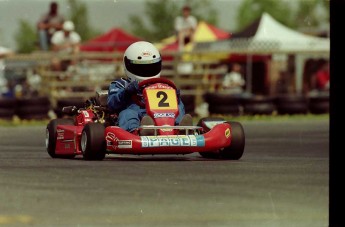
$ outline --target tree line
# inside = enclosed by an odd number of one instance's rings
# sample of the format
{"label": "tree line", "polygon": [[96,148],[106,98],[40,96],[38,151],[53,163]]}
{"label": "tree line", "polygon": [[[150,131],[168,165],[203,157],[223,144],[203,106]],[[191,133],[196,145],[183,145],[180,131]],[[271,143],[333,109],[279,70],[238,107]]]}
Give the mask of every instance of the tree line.
{"label": "tree line", "polygon": [[[182,6],[188,4],[193,10],[193,15],[199,20],[205,21],[216,26],[218,25],[218,12],[212,5],[212,0],[189,0],[181,1],[159,0],[145,2],[144,14],[139,15],[129,15],[128,20],[129,26],[126,26],[125,30],[139,37],[152,42],[157,42],[172,35],[174,31],[173,25],[173,21],[180,12]],[[303,0],[299,1],[275,0],[243,0],[238,10],[236,20],[237,26],[236,31],[239,31],[247,26],[255,20],[260,17],[263,12],[271,14],[276,20],[289,27],[296,29],[307,27],[313,28],[319,26],[323,23],[329,23],[329,1],[325,0]],[[75,23],[76,32],[80,34],[82,41],[88,40],[102,33],[102,32],[90,25],[89,20],[88,7],[80,0],[66,0],[71,10],[67,18],[71,20]],[[19,22],[19,28],[14,36],[17,47],[17,52],[24,53],[29,53],[37,49],[37,34],[36,25],[31,24],[22,18]],[[145,15],[145,20],[141,16]]]}

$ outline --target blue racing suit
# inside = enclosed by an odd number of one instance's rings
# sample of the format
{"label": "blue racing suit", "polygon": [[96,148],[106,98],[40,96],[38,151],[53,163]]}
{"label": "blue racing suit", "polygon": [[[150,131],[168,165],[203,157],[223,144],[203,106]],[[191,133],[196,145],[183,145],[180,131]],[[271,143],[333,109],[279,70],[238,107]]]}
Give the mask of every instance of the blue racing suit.
{"label": "blue racing suit", "polygon": [[[125,93],[125,89],[130,82],[128,79],[122,78],[114,81],[109,86],[107,103],[110,110],[119,113],[118,120],[118,126],[126,130],[127,131],[131,132],[140,126],[140,121],[142,117],[146,115],[146,109],[141,107],[134,102],[131,97],[130,97]],[[176,119],[175,122],[176,125],[179,124],[182,118],[185,114],[185,110],[184,105],[179,95],[178,96],[178,102],[179,114]],[[179,94],[179,89],[176,93]]]}

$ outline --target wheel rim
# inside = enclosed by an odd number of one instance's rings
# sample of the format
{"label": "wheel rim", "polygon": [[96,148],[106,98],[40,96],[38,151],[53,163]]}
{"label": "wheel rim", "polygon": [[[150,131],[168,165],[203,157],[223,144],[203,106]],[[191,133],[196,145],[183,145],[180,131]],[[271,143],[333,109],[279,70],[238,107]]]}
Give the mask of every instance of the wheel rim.
{"label": "wheel rim", "polygon": [[82,133],[81,142],[81,147],[83,154],[85,152],[87,144],[87,136],[85,132]]}
{"label": "wheel rim", "polygon": [[46,134],[45,143],[47,150],[49,146],[49,136],[50,134],[48,129],[46,129]]}

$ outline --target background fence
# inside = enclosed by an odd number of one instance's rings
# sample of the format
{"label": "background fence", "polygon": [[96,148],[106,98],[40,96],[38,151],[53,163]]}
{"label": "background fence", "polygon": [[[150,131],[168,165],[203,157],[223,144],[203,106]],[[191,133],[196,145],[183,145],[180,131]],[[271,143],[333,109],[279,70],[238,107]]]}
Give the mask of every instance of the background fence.
{"label": "background fence", "polygon": [[[58,55],[48,52],[22,55],[18,54],[5,58],[5,75],[12,86],[13,96],[0,98],[0,118],[10,118],[14,115],[27,119],[48,117],[48,111],[53,110],[60,116],[62,106],[72,105],[82,106],[85,100],[95,95],[96,90],[107,90],[110,82],[125,75],[122,63],[123,53],[81,53],[77,55]],[[173,52],[162,52],[163,66],[161,76],[173,80],[181,92],[182,99],[185,104],[187,112],[194,114],[197,106],[208,103],[208,111],[212,114],[270,114],[274,113],[283,114],[312,113],[329,113],[329,93],[303,94],[277,94],[271,89],[265,94],[246,93],[240,96],[234,96],[221,89],[222,78],[228,71],[227,63],[229,53],[213,52],[214,53],[200,52],[177,53]],[[65,71],[55,71],[51,64],[58,59],[73,62]],[[33,89],[27,78],[34,78],[33,75],[39,75],[40,81]],[[267,74],[274,73],[270,69]],[[17,85],[22,85],[19,90]]]}

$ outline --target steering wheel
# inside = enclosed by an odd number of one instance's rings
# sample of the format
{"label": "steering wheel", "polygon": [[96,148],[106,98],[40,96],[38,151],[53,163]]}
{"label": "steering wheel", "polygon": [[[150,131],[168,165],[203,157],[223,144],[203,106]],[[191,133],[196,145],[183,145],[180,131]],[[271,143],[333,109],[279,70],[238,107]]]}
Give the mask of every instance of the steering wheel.
{"label": "steering wheel", "polygon": [[[163,78],[152,78],[145,80],[141,81],[138,85],[139,86],[139,90],[141,91],[146,87],[153,84],[158,83],[162,83],[166,84],[170,86],[174,89],[176,90],[177,89],[175,84],[170,80]],[[144,106],[145,108],[145,103],[143,99],[138,97],[138,95],[134,95],[133,98],[136,104],[143,108]]]}
{"label": "steering wheel", "polygon": [[176,90],[176,86],[172,81],[165,78],[152,78],[145,80],[141,81],[138,85],[139,85],[139,88],[143,88],[152,84],[158,83],[162,83],[166,84],[170,86]]}

